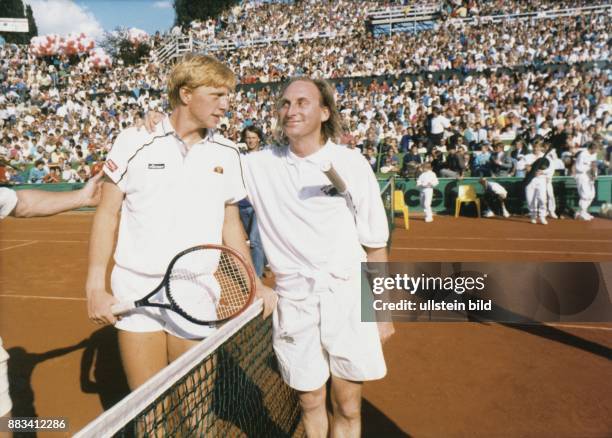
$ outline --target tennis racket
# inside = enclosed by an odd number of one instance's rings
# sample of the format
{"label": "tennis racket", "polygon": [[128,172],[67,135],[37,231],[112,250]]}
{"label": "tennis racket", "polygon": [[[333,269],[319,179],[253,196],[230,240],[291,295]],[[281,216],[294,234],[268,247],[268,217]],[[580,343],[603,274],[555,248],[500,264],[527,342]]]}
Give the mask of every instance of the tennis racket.
{"label": "tennis racket", "polygon": [[114,315],[120,315],[142,306],[165,308],[175,312],[187,320],[200,325],[215,325],[238,315],[253,302],[255,291],[255,278],[254,273],[241,254],[231,248],[220,245],[199,245],[180,252],[172,259],[160,284],[143,298],[133,302],[121,302],[110,307]]}
{"label": "tennis racket", "polygon": [[336,190],[338,194],[345,198],[347,204],[356,222],[356,215],[357,213],[350,193],[345,182],[342,178],[337,172],[334,168],[331,162],[323,162],[320,167],[321,171],[325,174]]}

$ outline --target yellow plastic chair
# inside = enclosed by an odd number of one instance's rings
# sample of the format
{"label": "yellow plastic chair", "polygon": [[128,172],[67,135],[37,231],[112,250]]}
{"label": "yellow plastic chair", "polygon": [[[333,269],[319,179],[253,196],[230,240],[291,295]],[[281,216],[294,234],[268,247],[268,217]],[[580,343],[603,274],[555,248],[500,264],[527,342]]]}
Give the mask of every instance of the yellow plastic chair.
{"label": "yellow plastic chair", "polygon": [[401,190],[394,190],[394,213],[402,213],[403,215],[405,229],[408,230],[409,228],[409,212],[408,207],[404,201],[404,192]]}
{"label": "yellow plastic chair", "polygon": [[455,211],[455,217],[458,217],[460,212],[461,204],[464,203],[474,202],[476,204],[478,216],[479,217],[481,216],[480,211],[480,201],[477,196],[474,187],[470,185],[459,185],[458,188],[458,195],[456,200]]}

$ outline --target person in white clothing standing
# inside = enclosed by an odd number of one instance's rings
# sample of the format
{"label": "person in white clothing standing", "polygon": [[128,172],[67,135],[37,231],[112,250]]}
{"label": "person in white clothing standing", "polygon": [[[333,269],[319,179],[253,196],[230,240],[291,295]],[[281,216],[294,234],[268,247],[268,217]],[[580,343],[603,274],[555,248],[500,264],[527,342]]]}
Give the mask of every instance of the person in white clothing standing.
{"label": "person in white clothing standing", "polygon": [[430,163],[424,163],[421,167],[422,171],[417,180],[416,186],[420,191],[420,201],[425,214],[425,222],[433,222],[433,215],[431,206],[433,195],[433,188],[437,186],[439,182],[436,175],[433,171]]}
{"label": "person in white clothing standing", "polygon": [[[104,170],[106,174],[101,202],[95,214],[90,241],[89,262],[86,288],[89,318],[96,324],[114,324],[118,331],[119,348],[128,383],[132,391],[213,331],[212,327],[193,324],[170,311],[156,308],[136,309],[118,319],[112,313],[111,306],[118,301],[136,301],[159,284],[171,259],[180,251],[202,243],[226,245],[236,249],[250,262],[250,256],[238,209],[238,202],[246,195],[238,150],[236,146],[213,130],[228,109],[230,92],[236,84],[235,75],[228,67],[212,57],[203,55],[189,55],[175,66],[168,78],[169,99],[173,110],[169,117],[164,118],[152,134],[129,127],[120,133],[108,155]],[[257,293],[263,297],[268,313],[274,307],[276,299],[274,292],[257,281]],[[105,275],[116,241],[114,262],[109,294]]]}
{"label": "person in white clothing standing", "polygon": [[575,178],[577,186],[577,190],[579,195],[579,210],[575,214],[575,219],[588,221],[594,218],[587,212],[595,196],[595,182],[597,175],[597,163],[596,163],[599,146],[598,142],[592,142],[584,149],[577,153],[575,164]]}
{"label": "person in white clothing standing", "polygon": [[551,147],[545,155],[549,162],[549,167],[543,171],[546,177],[547,186],[546,188],[547,210],[547,214],[553,219],[558,219],[558,215],[556,213],[556,201],[554,191],[553,183],[552,183],[555,172],[559,165],[559,159],[555,149]]}
{"label": "person in white clothing standing", "polygon": [[526,198],[529,210],[531,223],[536,224],[538,217],[541,224],[545,225],[549,224],[546,219],[547,207],[546,192],[547,194],[547,184],[546,171],[550,165],[549,161],[544,155],[541,142],[534,145],[534,152],[525,158],[529,169],[524,181]]}
{"label": "person in white clothing standing", "polygon": [[[291,81],[283,91],[278,106],[277,145],[245,156],[245,178],[249,197],[258,215],[262,242],[275,278],[279,301],[273,316],[273,344],[284,380],[298,391],[306,434],[311,437],[331,436],[360,437],[361,382],[381,378],[387,373],[381,345],[395,330],[390,322],[369,323],[360,321],[360,263],[367,261],[387,262],[388,228],[376,178],[366,160],[356,151],[333,143],[340,133],[339,117],[331,87],[326,81],[298,78]],[[321,167],[331,163],[348,187],[354,208],[350,208],[346,198],[335,193]],[[326,386],[331,374],[332,415],[330,424],[326,407]]]}
{"label": "person in white clothing standing", "polygon": [[431,120],[431,129],[430,136],[429,140],[432,147],[441,146],[443,143],[445,132],[450,126],[450,120],[442,114],[442,108],[436,105],[433,109],[433,116]]}

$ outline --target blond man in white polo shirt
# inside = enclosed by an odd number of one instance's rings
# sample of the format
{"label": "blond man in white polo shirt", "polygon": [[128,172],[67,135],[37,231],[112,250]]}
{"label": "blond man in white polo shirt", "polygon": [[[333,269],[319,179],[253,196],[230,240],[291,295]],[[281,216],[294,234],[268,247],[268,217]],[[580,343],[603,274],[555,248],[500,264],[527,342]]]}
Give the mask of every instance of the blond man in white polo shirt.
{"label": "blond man in white polo shirt", "polygon": [[[209,56],[193,55],[176,65],[169,77],[168,90],[172,113],[160,123],[152,134],[131,127],[120,134],[108,155],[105,167],[107,179],[104,184],[102,200],[95,215],[91,238],[87,290],[89,318],[98,324],[113,323],[119,329],[118,338],[122,361],[130,388],[134,389],[214,330],[210,327],[193,324],[169,311],[151,308],[137,309],[117,320],[109,308],[117,301],[132,301],[143,297],[159,284],[172,257],[186,248],[200,244],[224,244],[235,248],[251,260],[236,203],[246,195],[238,151],[233,143],[212,131],[228,108],[228,94],[235,86],[236,78],[228,67]],[[105,274],[112,253],[117,229],[118,234],[109,294]],[[259,283],[257,292],[275,300],[274,293]],[[267,306],[269,312],[275,301]]]}
{"label": "blond man in white polo shirt", "polygon": [[[366,261],[387,262],[386,247],[389,231],[376,179],[368,163],[357,151],[337,145],[332,141],[340,134],[338,114],[330,85],[323,81],[301,78],[290,82],[282,94],[278,109],[281,144],[248,155],[244,160],[247,191],[258,216],[263,245],[276,279],[276,291],[280,297],[274,316],[274,345],[282,375],[289,385],[299,391],[304,423],[308,436],[325,437],[331,429],[331,436],[360,437],[361,382],[381,378],[387,373],[380,343],[393,333],[393,325],[389,323],[364,323],[360,321],[360,263]],[[321,170],[321,165],[329,161],[348,185],[357,214],[352,213],[343,197],[328,194],[329,181]],[[331,376],[333,416],[329,425],[326,407],[326,383]]]}

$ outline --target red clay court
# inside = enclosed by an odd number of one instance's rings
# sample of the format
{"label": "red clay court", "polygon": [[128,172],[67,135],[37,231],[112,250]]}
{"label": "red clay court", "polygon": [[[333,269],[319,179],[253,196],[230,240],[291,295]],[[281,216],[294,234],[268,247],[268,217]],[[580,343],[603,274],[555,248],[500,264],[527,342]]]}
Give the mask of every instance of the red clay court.
{"label": "red clay court", "polygon": [[[612,435],[612,324],[567,324],[528,326],[481,323],[397,323],[397,334],[385,347],[390,374],[382,381],[364,385],[364,436],[458,437],[463,436],[500,437],[608,437]],[[9,367],[16,416],[68,416],[71,435],[119,399],[127,389],[123,378],[113,328],[99,328],[87,320],[84,288],[91,213],[70,213],[51,218],[23,220],[7,219],[0,224],[0,333],[11,356]],[[436,216],[432,225],[412,217],[409,231],[401,230],[399,220],[393,235],[392,261],[599,261],[606,276],[608,290],[612,290],[612,221],[600,219],[587,223],[570,220],[555,220],[547,226],[529,224],[526,218],[494,219]]]}

